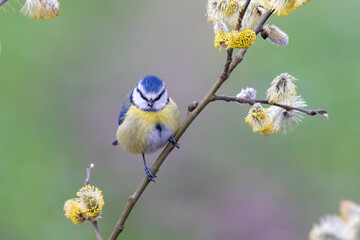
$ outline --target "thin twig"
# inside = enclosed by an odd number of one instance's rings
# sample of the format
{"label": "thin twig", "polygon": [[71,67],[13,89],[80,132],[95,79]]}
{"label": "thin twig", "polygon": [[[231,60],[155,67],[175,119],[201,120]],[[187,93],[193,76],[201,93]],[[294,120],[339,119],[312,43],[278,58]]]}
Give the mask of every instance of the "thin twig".
{"label": "thin twig", "polygon": [[[223,70],[220,77],[223,78],[228,78],[228,77],[230,73],[229,69],[232,62],[232,60],[233,48],[231,48],[227,50],[227,59]],[[245,14],[249,6],[251,0],[247,0],[244,5],[244,8],[239,10],[239,14],[238,21],[235,27],[235,30],[239,31],[242,26],[242,21]]]}
{"label": "thin twig", "polygon": [[[230,74],[235,67],[240,63],[247,49],[241,49],[237,55],[238,59],[241,58],[241,60],[234,63],[231,59],[231,55],[228,51],[227,59],[225,63],[223,71],[219,74],[221,75],[198,105],[192,112],[188,112],[188,116],[174,135],[174,138],[178,141],[192,122],[210,102],[211,102],[217,91],[225,81],[229,78]],[[148,178],[144,178],[133,194],[129,197],[128,201],[119,218],[108,240],[115,240],[124,229],[124,225],[128,217],[136,203],[139,199],[149,183]],[[174,144],[167,144],[151,168],[151,172],[155,175],[167,157],[174,148]],[[267,16],[268,12],[264,14],[260,21],[259,25],[261,29],[263,25],[272,13],[270,10],[270,14]]]}
{"label": "thin twig", "polygon": [[[232,60],[233,48],[231,48],[227,50],[227,59],[223,70],[220,76],[222,78],[228,78],[230,73],[229,69],[232,62]],[[239,15],[237,23],[235,27],[235,30],[239,31],[242,26],[242,21],[245,14],[249,6],[251,0],[247,0],[244,5],[244,8],[239,10]]]}
{"label": "thin twig", "polygon": [[6,0],[0,0],[0,7],[6,2],[8,1]]}
{"label": "thin twig", "polygon": [[304,109],[298,108],[292,106],[274,103],[271,103],[267,100],[250,99],[233,97],[234,96],[215,95],[212,99],[212,101],[216,101],[220,100],[222,101],[231,102],[246,103],[250,105],[252,105],[256,103],[260,103],[264,104],[271,105],[283,108],[288,111],[296,110],[297,111],[305,113],[305,114],[313,116],[313,115],[320,114],[328,118],[328,115],[326,111],[321,109],[311,110]]}
{"label": "thin twig", "polygon": [[249,6],[251,0],[247,0],[244,5],[244,6],[243,10],[242,8],[240,13],[239,15],[237,25],[235,26],[235,30],[239,31],[241,29],[242,25],[243,18]]}
{"label": "thin twig", "polygon": [[86,180],[85,180],[84,184],[85,186],[89,184],[90,182],[91,172],[94,167],[94,164],[92,163],[90,164],[89,164],[86,170],[87,174]]}
{"label": "thin twig", "polygon": [[254,28],[254,32],[257,34],[262,30],[263,26],[271,15],[273,14],[274,10],[267,10],[262,16],[259,21],[258,25]]}
{"label": "thin twig", "polygon": [[[262,30],[263,26],[268,19],[270,17],[274,10],[267,10],[261,17],[257,26],[255,27],[254,32],[257,34]],[[234,58],[229,68],[229,74],[233,71],[238,64],[243,60],[243,57],[247,50],[248,49],[240,49],[236,56]]]}
{"label": "thin twig", "polygon": [[[86,169],[86,180],[84,181],[84,185],[86,186],[90,184],[91,172],[94,167],[94,165],[92,162],[91,165],[90,163]],[[98,225],[97,227],[97,222],[96,220],[92,220],[91,222],[93,227],[94,227],[95,233],[98,240],[103,240],[103,239],[99,230]]]}
{"label": "thin twig", "polygon": [[225,80],[228,79],[229,75],[229,68],[232,61],[232,59],[233,49],[231,48],[227,50],[227,58],[226,62],[224,66],[224,70],[221,72],[220,77],[221,78]]}
{"label": "thin twig", "polygon": [[97,225],[97,221],[91,221],[92,223],[93,228],[94,226],[95,233],[98,240],[103,240],[102,236],[101,235]]}

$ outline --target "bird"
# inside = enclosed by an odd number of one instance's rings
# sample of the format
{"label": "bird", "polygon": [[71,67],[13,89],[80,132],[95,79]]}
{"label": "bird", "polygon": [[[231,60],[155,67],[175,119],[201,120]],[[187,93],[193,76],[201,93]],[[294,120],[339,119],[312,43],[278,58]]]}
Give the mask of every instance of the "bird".
{"label": "bird", "polygon": [[164,146],[168,142],[172,143],[175,147],[179,148],[179,145],[173,135],[179,127],[179,111],[177,105],[169,96],[164,83],[159,77],[152,75],[148,75],[139,81],[135,88],[126,96],[121,109],[118,120],[118,128],[116,134],[116,138],[112,145],[121,145],[127,151],[134,154],[141,154],[143,159],[144,168],[146,175],[149,180],[154,182],[155,177],[147,166],[145,158],[145,154],[154,152]]}

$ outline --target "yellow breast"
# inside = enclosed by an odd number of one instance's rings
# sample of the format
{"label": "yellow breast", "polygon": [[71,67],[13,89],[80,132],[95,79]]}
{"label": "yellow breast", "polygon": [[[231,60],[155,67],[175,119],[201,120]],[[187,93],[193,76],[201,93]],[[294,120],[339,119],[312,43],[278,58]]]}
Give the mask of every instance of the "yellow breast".
{"label": "yellow breast", "polygon": [[179,126],[179,113],[178,108],[174,101],[170,99],[168,104],[161,110],[156,112],[149,112],[140,110],[135,105],[131,105],[122,124],[118,128],[116,135],[119,144],[124,147],[125,150],[135,154],[153,152],[166,144],[168,138],[173,135]]}

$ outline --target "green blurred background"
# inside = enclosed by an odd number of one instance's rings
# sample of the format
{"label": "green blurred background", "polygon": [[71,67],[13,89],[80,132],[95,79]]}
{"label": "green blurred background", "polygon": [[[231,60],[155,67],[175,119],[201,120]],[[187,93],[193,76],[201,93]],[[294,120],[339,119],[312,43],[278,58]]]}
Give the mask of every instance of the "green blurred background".
{"label": "green blurred background", "polygon": [[[60,16],[50,21],[29,20],[18,12],[22,3],[12,0],[0,10],[0,41],[2,48],[0,59],[0,130],[0,184],[1,190],[0,239],[96,239],[90,223],[76,226],[64,217],[63,205],[83,184],[87,164],[94,162],[95,166],[90,183],[103,190],[105,204],[99,226],[104,238],[108,237],[127,200],[144,176],[141,157],[132,155],[121,148],[111,146],[117,127],[117,117],[124,97],[142,77],[148,74],[156,74],[165,80],[170,96],[177,102],[184,120],[188,103],[201,99],[218,76],[224,63],[225,51],[219,52],[213,46],[213,31],[205,16],[206,1],[61,1]],[[234,95],[246,86],[257,88],[259,98],[264,98],[271,81],[278,73],[287,72],[298,78],[298,91],[308,103],[310,108],[325,108],[331,117],[328,121],[323,116],[306,117],[296,130],[285,136],[280,134],[267,137],[253,133],[244,120],[249,107],[236,104],[220,102],[209,105],[180,140],[181,149],[173,151],[159,172],[156,184],[150,184],[131,214],[122,235],[122,239],[249,239],[253,240],[276,239],[298,240],[306,238],[313,224],[323,215],[337,213],[340,199],[348,199],[360,203],[359,181],[360,153],[359,102],[359,47],[360,33],[357,26],[360,3],[356,1],[317,0],[295,10],[291,15],[284,17],[272,16],[268,22],[276,24],[290,35],[290,46],[283,48],[277,47],[259,38],[219,93]],[[150,164],[155,160],[158,152],[147,157]]]}

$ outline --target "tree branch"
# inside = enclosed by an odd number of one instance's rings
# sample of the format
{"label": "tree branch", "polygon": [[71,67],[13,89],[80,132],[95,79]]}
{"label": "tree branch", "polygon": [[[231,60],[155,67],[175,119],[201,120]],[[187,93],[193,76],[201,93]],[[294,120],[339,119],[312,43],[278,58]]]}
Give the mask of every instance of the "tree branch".
{"label": "tree branch", "polygon": [[238,22],[236,26],[235,25],[235,30],[239,31],[241,29],[242,25],[242,21],[245,14],[249,6],[251,0],[247,0],[244,5],[244,7],[241,11],[238,18]]}
{"label": "tree branch", "polygon": [[98,240],[103,240],[103,239],[97,225],[97,221],[91,221],[93,226],[94,227],[96,236]]}
{"label": "tree branch", "polygon": [[[232,61],[232,55],[234,50],[235,49],[231,48],[227,50],[226,49],[227,57],[224,68],[220,76],[222,78],[228,78],[230,73],[229,69]],[[245,4],[243,9],[240,9],[239,14],[238,21],[235,27],[235,30],[239,31],[242,25],[242,21],[247,10],[250,4],[250,1],[252,0],[246,0]]]}
{"label": "tree branch", "polygon": [[[232,62],[232,60],[233,48],[231,48],[227,50],[227,59],[224,68],[223,72],[221,73],[221,77],[223,78],[227,77],[228,78],[230,73],[229,69]],[[235,27],[235,30],[239,31],[242,26],[242,21],[245,14],[249,6],[251,0],[247,0],[244,5],[244,8],[240,10],[239,14],[238,21]]]}
{"label": "tree branch", "polygon": [[0,7],[6,2],[8,1],[6,0],[0,0]]}
{"label": "tree branch", "polygon": [[[225,81],[229,78],[230,74],[235,67],[240,63],[247,50],[242,48],[236,56],[237,59],[235,63],[232,60],[232,51],[227,51],[227,58],[223,70],[220,74],[220,76],[205,96],[195,108],[188,112],[188,115],[175,134],[174,138],[178,141],[190,125],[206,106],[211,102],[217,91]],[[128,217],[136,203],[139,199],[148,185],[149,183],[148,178],[144,178],[138,187],[133,194],[129,197],[128,201],[119,218],[108,240],[115,240],[124,229],[124,225]],[[159,170],[161,166],[174,147],[174,144],[167,144],[151,168],[151,172],[155,175]],[[260,20],[255,32],[259,33],[262,27],[267,20],[271,15],[272,11],[267,11]]]}
{"label": "tree branch", "polygon": [[[238,64],[243,60],[243,57],[247,50],[248,49],[240,49],[236,56],[234,58],[230,65],[229,70],[229,74],[233,71]],[[255,28],[254,31],[256,34],[256,35],[262,30],[263,26],[268,19],[270,17],[274,10],[267,10],[261,17],[258,24]]]}
{"label": "tree branch", "polygon": [[267,100],[248,99],[244,98],[239,98],[231,96],[218,95],[214,95],[216,96],[213,96],[212,101],[217,101],[219,100],[229,102],[248,103],[246,104],[252,105],[256,103],[259,103],[271,105],[275,106],[280,107],[288,111],[296,110],[297,111],[305,113],[305,114],[313,116],[313,115],[320,114],[328,118],[328,115],[326,111],[321,109],[311,110],[304,109],[298,108],[292,106],[274,103],[271,103]]}
{"label": "tree branch", "polygon": [[89,184],[90,182],[91,172],[94,167],[94,164],[92,163],[90,164],[89,164],[86,170],[87,174],[86,181],[85,179],[84,186],[85,186]]}

